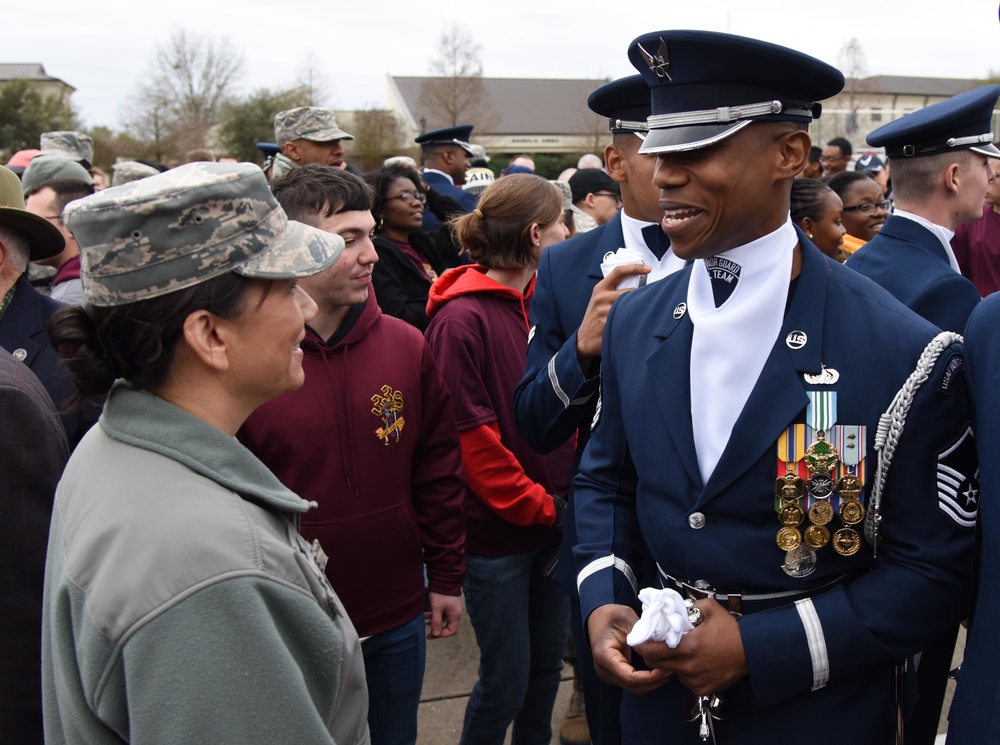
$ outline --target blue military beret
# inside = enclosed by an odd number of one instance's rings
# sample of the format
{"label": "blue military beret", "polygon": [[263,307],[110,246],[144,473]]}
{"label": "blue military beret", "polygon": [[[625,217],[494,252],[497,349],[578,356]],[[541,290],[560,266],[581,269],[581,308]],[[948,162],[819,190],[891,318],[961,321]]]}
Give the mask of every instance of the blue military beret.
{"label": "blue military beret", "polygon": [[609,118],[609,130],[614,133],[631,132],[644,133],[648,130],[647,119],[651,112],[649,87],[640,74],[608,82],[592,92],[588,98],[588,107],[597,114]]}
{"label": "blue military beret", "polygon": [[415,142],[423,147],[435,145],[457,145],[471,155],[475,154],[469,142],[474,125],[459,125],[455,126],[428,131],[415,138]]}
{"label": "blue military beret", "polygon": [[924,156],[964,149],[969,149],[993,157],[1000,157],[1000,151],[992,143],[991,121],[1000,90],[1000,85],[992,84],[974,89],[906,115],[876,129],[867,136],[867,143],[874,147],[884,147],[890,160]]}
{"label": "blue military beret", "polygon": [[809,122],[820,115],[821,106],[816,102],[837,95],[844,86],[844,77],[837,69],[819,60],[794,50],[754,39],[721,33],[695,30],[649,32],[637,38],[629,46],[629,59],[649,85],[651,97],[650,129],[640,153],[657,153],[687,151],[710,146],[735,133],[754,120]]}

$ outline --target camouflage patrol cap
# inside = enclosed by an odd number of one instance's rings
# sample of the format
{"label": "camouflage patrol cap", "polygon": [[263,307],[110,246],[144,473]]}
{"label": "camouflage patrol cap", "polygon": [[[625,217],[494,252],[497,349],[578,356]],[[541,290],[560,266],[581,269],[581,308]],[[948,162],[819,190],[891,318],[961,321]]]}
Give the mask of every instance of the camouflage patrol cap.
{"label": "camouflage patrol cap", "polygon": [[93,178],[86,169],[74,159],[52,153],[41,153],[32,159],[22,175],[22,186],[25,194],[43,182],[55,178],[67,178],[81,181],[90,185],[94,184]]}
{"label": "camouflage patrol cap", "polygon": [[113,164],[112,186],[118,186],[153,176],[157,175],[161,172],[154,167],[135,161],[124,161]]}
{"label": "camouflage patrol cap", "polygon": [[318,142],[327,142],[337,140],[355,140],[354,136],[342,130],[337,125],[334,112],[330,109],[314,107],[299,107],[277,113],[274,119],[275,137],[279,145],[298,139],[302,139]]}
{"label": "camouflage patrol cap", "polygon": [[291,279],[313,275],[329,267],[340,255],[345,245],[341,237],[287,219],[285,214],[272,195],[262,171],[251,163],[194,162],[163,173],[110,189],[70,203],[64,212],[65,223],[80,245],[84,291],[88,301],[95,306],[114,306],[169,294],[231,271],[244,276],[266,279]]}
{"label": "camouflage patrol cap", "polygon": [[80,132],[72,131],[55,131],[43,133],[40,138],[40,148],[42,152],[67,157],[77,161],[85,161],[88,167],[93,163],[94,151],[94,143],[90,136]]}

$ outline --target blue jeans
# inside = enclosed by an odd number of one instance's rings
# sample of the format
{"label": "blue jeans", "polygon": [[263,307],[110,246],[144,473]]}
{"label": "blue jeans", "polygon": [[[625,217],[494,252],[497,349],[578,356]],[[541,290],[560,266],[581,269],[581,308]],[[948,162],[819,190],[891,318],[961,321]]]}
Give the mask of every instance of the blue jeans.
{"label": "blue jeans", "polygon": [[414,745],[417,737],[417,717],[425,665],[426,645],[424,617],[422,611],[416,618],[397,628],[372,636],[361,643],[369,695],[369,711],[368,718],[372,745]]}
{"label": "blue jeans", "polygon": [[545,558],[536,551],[505,556],[485,556],[467,555],[467,573],[464,589],[467,609],[480,651],[479,679],[470,695],[465,715],[460,745],[502,745],[508,727],[513,722],[512,745],[547,745],[551,740],[551,716],[559,684],[568,625],[569,599],[555,582],[543,576],[542,568]]}

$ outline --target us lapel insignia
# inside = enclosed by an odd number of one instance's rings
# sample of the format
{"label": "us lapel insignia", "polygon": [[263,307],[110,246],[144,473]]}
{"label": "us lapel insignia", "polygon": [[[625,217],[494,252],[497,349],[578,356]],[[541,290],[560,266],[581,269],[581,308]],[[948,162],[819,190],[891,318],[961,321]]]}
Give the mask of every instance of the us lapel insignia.
{"label": "us lapel insignia", "polygon": [[376,429],[376,435],[388,447],[390,440],[396,443],[400,441],[401,433],[405,424],[405,420],[402,415],[403,404],[403,395],[401,391],[393,390],[389,385],[383,385],[380,393],[370,397],[373,404],[372,413],[382,419],[382,426]]}

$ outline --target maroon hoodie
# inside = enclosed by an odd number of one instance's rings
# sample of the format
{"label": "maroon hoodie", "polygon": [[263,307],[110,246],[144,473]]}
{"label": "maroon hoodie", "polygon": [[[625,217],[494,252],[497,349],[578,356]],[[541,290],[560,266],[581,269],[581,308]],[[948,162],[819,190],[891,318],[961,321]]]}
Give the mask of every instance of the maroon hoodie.
{"label": "maroon hoodie", "polygon": [[[294,492],[320,506],[302,516],[301,533],[310,541],[317,538],[330,558],[326,572],[361,636],[369,636],[399,627],[419,615],[424,605],[423,567],[426,561],[430,591],[459,596],[465,575],[463,497],[460,448],[451,400],[429,348],[419,331],[405,322],[381,313],[372,291],[360,316],[342,339],[330,346],[308,329],[303,344],[305,385],[262,406],[247,421],[237,436]],[[345,324],[358,315],[349,313]]]}
{"label": "maroon hoodie", "polygon": [[559,532],[551,527],[557,517],[552,495],[566,498],[572,471],[574,444],[572,440],[548,455],[539,455],[521,438],[513,417],[513,393],[524,372],[529,325],[529,305],[534,286],[533,278],[524,295],[487,277],[485,268],[472,264],[447,271],[431,287],[427,309],[431,322],[425,333],[454,399],[468,491],[466,495],[467,551],[472,554],[494,556],[525,552],[559,540]]}

